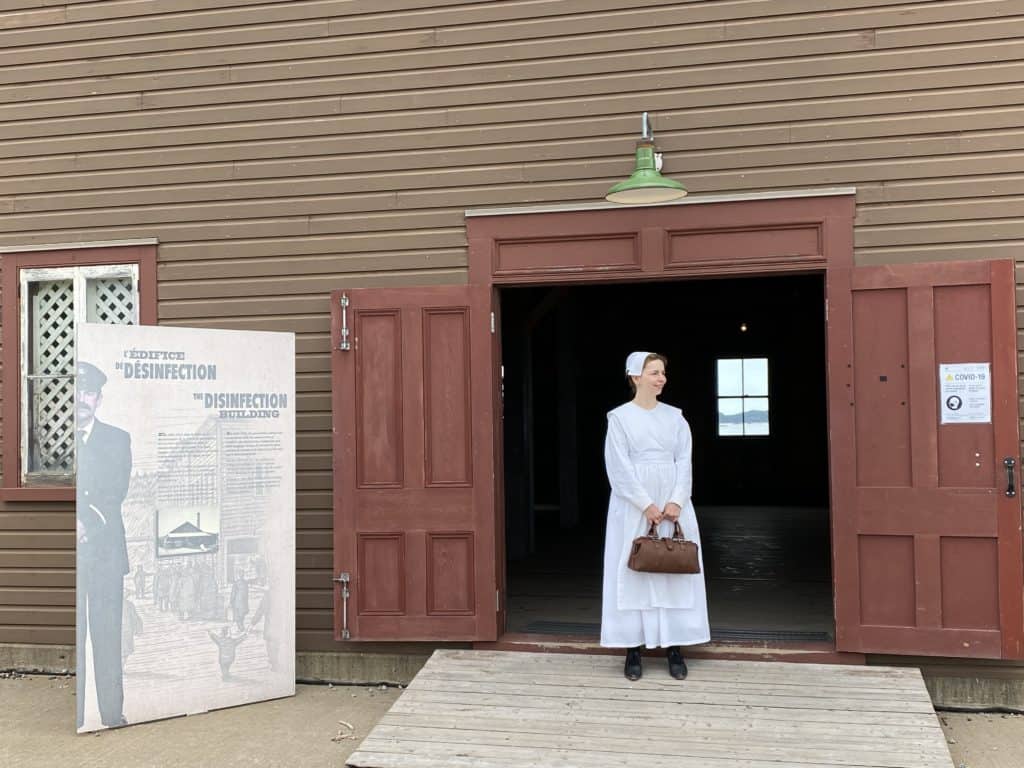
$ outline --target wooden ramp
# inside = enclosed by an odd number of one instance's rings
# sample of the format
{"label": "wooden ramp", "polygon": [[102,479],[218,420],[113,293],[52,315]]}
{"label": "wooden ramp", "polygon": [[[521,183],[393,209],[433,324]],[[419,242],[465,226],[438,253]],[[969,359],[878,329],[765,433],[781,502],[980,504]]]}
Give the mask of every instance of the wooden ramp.
{"label": "wooden ramp", "polygon": [[670,679],[664,657],[644,657],[644,679],[633,684],[623,679],[621,658],[609,656],[456,650],[438,650],[347,763],[362,768],[695,768],[803,768],[845,766],[860,768],[951,768],[947,744],[918,669],[783,663],[704,660],[689,661],[689,678],[680,682]]}

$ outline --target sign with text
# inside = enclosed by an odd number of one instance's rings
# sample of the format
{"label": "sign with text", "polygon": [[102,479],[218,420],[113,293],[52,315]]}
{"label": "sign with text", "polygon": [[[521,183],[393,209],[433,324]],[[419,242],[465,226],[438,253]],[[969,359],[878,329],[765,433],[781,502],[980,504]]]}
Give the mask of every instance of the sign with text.
{"label": "sign with text", "polygon": [[293,695],[295,675],[295,359],[293,334],[116,325],[82,324],[78,326],[76,380],[77,728],[83,732]]}
{"label": "sign with text", "polygon": [[940,364],[939,368],[941,424],[984,423],[991,423],[992,405],[990,363],[976,363]]}

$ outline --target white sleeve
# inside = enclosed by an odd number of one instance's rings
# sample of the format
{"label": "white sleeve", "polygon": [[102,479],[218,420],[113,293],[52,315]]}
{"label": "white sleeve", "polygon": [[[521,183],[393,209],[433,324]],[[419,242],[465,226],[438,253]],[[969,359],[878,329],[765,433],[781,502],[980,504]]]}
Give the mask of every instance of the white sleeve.
{"label": "white sleeve", "polygon": [[608,414],[608,428],[605,445],[605,462],[607,475],[613,494],[623,498],[642,511],[654,503],[639,481],[629,454],[627,437],[623,428],[614,415]]}
{"label": "white sleeve", "polygon": [[690,428],[684,418],[680,417],[678,428],[678,436],[675,454],[675,485],[668,500],[684,509],[692,494],[692,436]]}

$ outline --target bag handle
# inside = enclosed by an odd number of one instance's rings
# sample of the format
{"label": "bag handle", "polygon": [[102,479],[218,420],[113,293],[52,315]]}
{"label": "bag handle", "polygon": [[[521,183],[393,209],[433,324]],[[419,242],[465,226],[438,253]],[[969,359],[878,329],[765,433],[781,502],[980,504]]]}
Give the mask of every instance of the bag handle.
{"label": "bag handle", "polygon": [[[670,540],[684,542],[686,539],[678,520],[674,521],[674,530]],[[660,540],[657,530],[657,524],[652,522],[650,525],[647,536],[654,540]]]}

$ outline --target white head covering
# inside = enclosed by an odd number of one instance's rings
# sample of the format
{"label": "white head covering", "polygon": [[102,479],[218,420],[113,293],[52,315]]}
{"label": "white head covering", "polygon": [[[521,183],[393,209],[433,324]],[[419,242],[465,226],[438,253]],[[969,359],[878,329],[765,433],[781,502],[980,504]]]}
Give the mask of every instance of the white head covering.
{"label": "white head covering", "polygon": [[644,365],[646,358],[652,353],[644,351],[634,351],[626,358],[626,374],[632,376],[638,376],[642,375]]}

